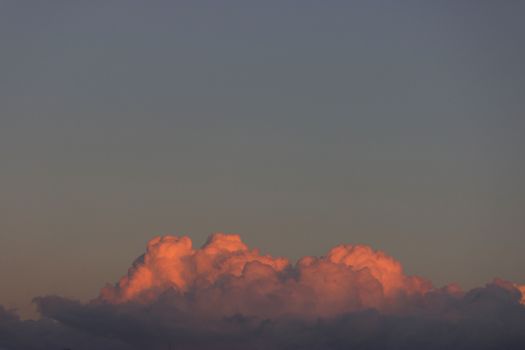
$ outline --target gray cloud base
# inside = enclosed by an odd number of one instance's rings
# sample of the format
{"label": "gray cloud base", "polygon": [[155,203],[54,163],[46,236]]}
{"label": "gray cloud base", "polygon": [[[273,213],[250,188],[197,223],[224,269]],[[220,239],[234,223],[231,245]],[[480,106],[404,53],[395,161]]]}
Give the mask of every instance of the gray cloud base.
{"label": "gray cloud base", "polygon": [[408,298],[399,301],[399,312],[385,314],[372,309],[342,314],[331,317],[309,319],[298,317],[263,318],[255,316],[238,314],[213,319],[182,311],[174,301],[177,297],[175,291],[168,291],[150,304],[126,303],[117,305],[95,302],[86,304],[56,296],[39,297],[34,300],[43,318],[35,321],[22,321],[12,312],[0,307],[0,349],[82,349],[121,350],[144,349],[217,349],[443,349],[525,349],[525,307],[519,302],[521,293],[509,284],[496,281],[481,288],[474,289],[462,295],[453,294],[444,289],[434,291],[422,296]]}

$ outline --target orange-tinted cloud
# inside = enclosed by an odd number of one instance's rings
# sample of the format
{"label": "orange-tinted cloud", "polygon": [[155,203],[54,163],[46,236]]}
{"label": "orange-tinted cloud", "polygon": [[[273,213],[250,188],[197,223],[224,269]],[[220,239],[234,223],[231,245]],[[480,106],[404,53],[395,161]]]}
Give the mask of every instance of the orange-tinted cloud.
{"label": "orange-tinted cloud", "polygon": [[100,294],[100,301],[118,304],[132,301],[148,303],[169,289],[183,295],[188,293],[192,294],[192,307],[220,314],[240,313],[273,316],[277,314],[328,315],[369,308],[386,310],[400,297],[425,294],[432,289],[431,283],[419,277],[405,275],[399,262],[384,253],[362,245],[342,245],[332,248],[325,257],[304,257],[292,266],[287,259],[261,255],[258,250],[251,250],[243,243],[238,235],[229,235],[217,233],[211,236],[201,248],[195,249],[188,237],[165,236],[152,239],[148,244],[146,253],[135,262],[126,275],[114,286],[106,286]]}
{"label": "orange-tinted cloud", "polygon": [[56,296],[39,297],[34,300],[44,318],[37,321],[23,321],[10,311],[0,307],[0,350],[69,348],[110,350],[157,349],[177,348],[193,350],[289,349],[293,348],[310,350],[351,348],[374,349],[495,349],[521,350],[525,348],[525,286],[496,278],[485,286],[466,291],[454,284],[435,289],[430,282],[419,277],[405,275],[400,263],[384,253],[362,245],[339,245],[321,257],[304,257],[294,264],[285,259],[268,256],[246,246],[237,235],[213,234],[201,248],[195,248],[188,237],[163,236],[152,239],[148,244],[146,253],[135,261],[127,274],[114,285],[103,288],[98,297],[87,304]]}

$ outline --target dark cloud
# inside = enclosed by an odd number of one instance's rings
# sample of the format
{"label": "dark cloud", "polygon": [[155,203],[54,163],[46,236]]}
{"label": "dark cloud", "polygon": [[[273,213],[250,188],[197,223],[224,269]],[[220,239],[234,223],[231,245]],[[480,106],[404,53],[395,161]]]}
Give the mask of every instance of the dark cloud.
{"label": "dark cloud", "polygon": [[[0,350],[50,350],[55,349],[59,350],[68,349],[81,350],[102,349],[100,350],[109,349],[122,350],[131,349],[128,345],[115,338],[99,337],[80,328],[74,328],[69,326],[67,322],[61,322],[47,317],[37,320],[20,320],[14,311],[7,310],[0,305]],[[61,299],[63,305],[69,305],[68,301],[64,303],[65,299]]]}
{"label": "dark cloud", "polygon": [[20,321],[13,312],[0,309],[0,346],[6,349],[170,349],[249,349],[472,349],[525,349],[525,307],[519,303],[521,295],[518,289],[499,280],[461,295],[438,289],[423,296],[405,300],[402,310],[392,313],[386,313],[371,309],[320,318],[287,317],[269,318],[238,314],[212,319],[181,311],[173,301],[178,292],[167,292],[150,304],[128,303],[123,304],[93,303],[84,304],[55,296],[37,298],[35,301],[44,318],[38,321]]}

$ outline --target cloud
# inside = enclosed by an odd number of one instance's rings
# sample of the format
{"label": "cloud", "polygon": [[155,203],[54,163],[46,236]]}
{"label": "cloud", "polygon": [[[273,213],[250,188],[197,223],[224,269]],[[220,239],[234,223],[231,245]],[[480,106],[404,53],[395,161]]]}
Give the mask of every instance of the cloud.
{"label": "cloud", "polygon": [[87,304],[55,296],[37,297],[35,302],[43,318],[37,321],[21,321],[11,312],[0,308],[0,349],[58,349],[66,347],[73,349],[150,349],[174,349],[370,349],[525,349],[525,308],[522,303],[524,287],[498,279],[482,287],[465,292],[453,284],[438,289],[423,278],[405,275],[399,262],[385,254],[365,246],[339,245],[322,257],[305,257],[292,265],[287,259],[268,256],[248,248],[237,235],[214,234],[201,248],[195,249],[188,237],[162,236],[151,240],[144,255],[137,259],[124,277],[114,285],[104,287],[99,296]]}
{"label": "cloud", "polygon": [[293,267],[287,259],[262,255],[256,250],[250,250],[237,235],[213,234],[201,249],[193,249],[191,240],[187,237],[163,236],[149,241],[146,253],[137,259],[126,275],[115,286],[108,286],[102,290],[99,301],[117,304],[131,301],[149,303],[167,290],[172,290],[185,297],[176,298],[181,309],[216,317],[236,313],[269,317],[290,315],[313,316],[327,316],[346,311],[354,311],[369,308],[388,309],[397,304],[395,300],[413,295],[423,294],[432,289],[431,283],[419,277],[404,275],[400,263],[383,253],[366,246],[341,245],[334,248],[324,257],[304,257]]}
{"label": "cloud", "polygon": [[[121,341],[113,337],[100,337],[92,333],[85,332],[84,330],[71,327],[65,323],[59,322],[50,318],[43,318],[39,320],[20,320],[16,313],[0,306],[0,350],[42,350],[55,349],[59,350],[66,349],[88,350],[89,349],[106,349],[125,350],[130,349],[129,344]],[[60,304],[64,307],[70,306],[70,302],[60,298]]]}

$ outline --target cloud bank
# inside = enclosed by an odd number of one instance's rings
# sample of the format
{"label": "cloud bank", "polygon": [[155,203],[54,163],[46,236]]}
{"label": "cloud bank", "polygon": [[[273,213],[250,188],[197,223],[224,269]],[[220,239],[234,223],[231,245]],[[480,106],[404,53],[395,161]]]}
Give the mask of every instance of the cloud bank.
{"label": "cloud bank", "polygon": [[311,349],[525,349],[525,286],[497,279],[480,288],[463,292],[456,284],[437,288],[421,277],[405,275],[400,263],[384,253],[363,245],[339,245],[322,257],[304,257],[294,264],[284,258],[275,258],[248,248],[237,235],[213,234],[201,248],[194,248],[189,237],[164,236],[151,239],[145,254],[136,259],[126,275],[115,284],[104,287],[99,296],[88,303],[82,303],[56,296],[37,297],[35,302],[43,318],[37,321],[21,321],[11,312],[0,307],[0,349]]}

